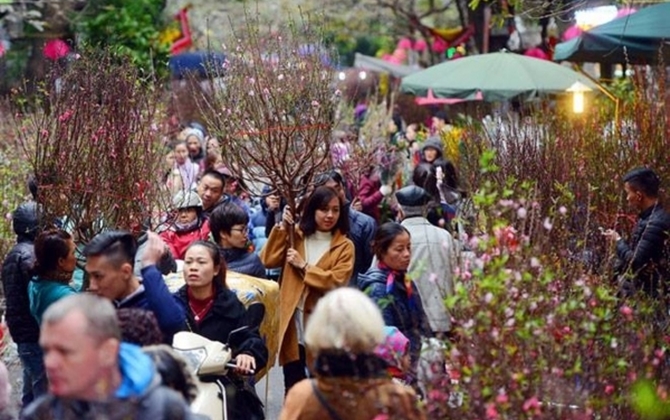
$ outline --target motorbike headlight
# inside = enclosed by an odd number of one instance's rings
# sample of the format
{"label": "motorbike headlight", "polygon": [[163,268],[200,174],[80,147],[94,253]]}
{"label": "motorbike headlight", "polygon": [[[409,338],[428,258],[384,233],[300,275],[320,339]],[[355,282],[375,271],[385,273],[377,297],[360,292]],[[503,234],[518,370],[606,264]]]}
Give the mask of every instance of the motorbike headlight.
{"label": "motorbike headlight", "polygon": [[207,352],[205,348],[201,347],[200,348],[188,349],[189,350],[173,349],[184,358],[188,366],[194,374],[197,374],[200,368],[205,360],[207,356]]}

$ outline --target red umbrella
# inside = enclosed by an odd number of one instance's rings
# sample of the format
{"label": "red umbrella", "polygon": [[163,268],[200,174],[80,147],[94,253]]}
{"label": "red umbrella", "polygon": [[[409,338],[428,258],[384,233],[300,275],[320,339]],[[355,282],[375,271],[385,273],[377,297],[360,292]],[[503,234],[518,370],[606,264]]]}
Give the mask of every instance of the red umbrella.
{"label": "red umbrella", "polygon": [[55,61],[68,55],[71,50],[67,43],[60,39],[53,39],[46,42],[43,51],[44,56],[49,59]]}

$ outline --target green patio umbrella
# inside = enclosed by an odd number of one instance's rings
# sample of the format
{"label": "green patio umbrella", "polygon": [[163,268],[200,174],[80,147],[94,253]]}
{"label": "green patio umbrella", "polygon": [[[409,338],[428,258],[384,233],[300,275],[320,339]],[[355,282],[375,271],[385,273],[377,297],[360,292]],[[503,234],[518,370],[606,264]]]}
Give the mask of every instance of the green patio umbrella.
{"label": "green patio umbrella", "polygon": [[485,101],[499,101],[519,97],[530,99],[543,94],[563,93],[577,81],[595,90],[597,86],[586,77],[567,67],[549,61],[508,52],[499,52],[465,57],[439,64],[414,74],[404,77],[401,84],[401,91],[419,96],[428,96],[429,89],[436,98],[448,98],[476,99],[478,92]]}
{"label": "green patio umbrella", "polygon": [[554,56],[555,61],[569,60],[575,62],[624,63],[628,62],[633,64],[650,63],[659,60],[659,50],[665,62],[670,58],[670,46],[661,47],[665,40],[670,40],[670,3],[662,3],[640,9],[635,13],[618,18],[602,25],[597,26],[568,41],[556,45]]}

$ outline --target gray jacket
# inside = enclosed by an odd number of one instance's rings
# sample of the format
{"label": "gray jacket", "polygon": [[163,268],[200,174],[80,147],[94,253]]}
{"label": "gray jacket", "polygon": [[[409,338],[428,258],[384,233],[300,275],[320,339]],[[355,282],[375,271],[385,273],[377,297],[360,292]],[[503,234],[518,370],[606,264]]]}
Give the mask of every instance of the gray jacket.
{"label": "gray jacket", "polygon": [[434,333],[450,331],[451,326],[450,317],[445,306],[444,299],[453,294],[453,285],[454,271],[457,266],[457,248],[451,234],[444,229],[434,226],[424,217],[408,217],[400,223],[410,232],[411,238],[412,255],[409,272],[416,285],[419,294],[431,329]]}

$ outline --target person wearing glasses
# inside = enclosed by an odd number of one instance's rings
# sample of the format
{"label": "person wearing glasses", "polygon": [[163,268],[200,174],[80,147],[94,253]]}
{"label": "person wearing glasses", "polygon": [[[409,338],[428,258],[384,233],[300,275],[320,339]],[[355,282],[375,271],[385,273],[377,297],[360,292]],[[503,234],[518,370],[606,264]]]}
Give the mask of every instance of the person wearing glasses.
{"label": "person wearing glasses", "polygon": [[266,279],[266,270],[258,255],[252,251],[248,235],[249,216],[245,210],[232,202],[228,202],[216,207],[210,216],[209,222],[212,235],[220,250],[221,255],[225,261],[228,270],[244,274],[263,279]]}

